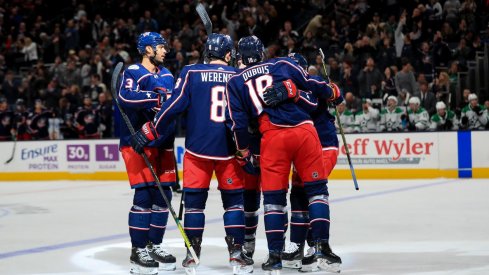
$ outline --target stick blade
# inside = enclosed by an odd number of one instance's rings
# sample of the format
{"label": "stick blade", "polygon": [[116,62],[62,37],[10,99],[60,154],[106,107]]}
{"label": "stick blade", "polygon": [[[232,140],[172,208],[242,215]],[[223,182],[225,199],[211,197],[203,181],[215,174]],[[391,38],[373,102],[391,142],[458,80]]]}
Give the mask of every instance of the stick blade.
{"label": "stick blade", "polygon": [[201,3],[200,3],[196,6],[196,10],[203,23],[207,33],[207,35],[210,35],[212,32],[212,22],[203,4]]}

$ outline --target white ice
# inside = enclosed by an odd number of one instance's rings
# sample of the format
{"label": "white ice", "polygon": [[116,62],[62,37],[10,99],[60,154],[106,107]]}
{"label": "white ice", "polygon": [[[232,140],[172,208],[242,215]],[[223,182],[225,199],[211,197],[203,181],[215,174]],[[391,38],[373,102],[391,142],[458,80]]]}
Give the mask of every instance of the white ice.
{"label": "white ice", "polygon": [[[415,275],[470,274],[489,274],[489,180],[468,180],[456,179],[369,181],[359,179],[360,191],[355,191],[351,181],[330,180],[331,228],[331,244],[334,251],[343,258],[342,274],[404,274]],[[132,203],[132,193],[127,182],[117,181],[90,182],[78,181],[55,181],[51,182],[0,182],[0,274],[129,274],[129,263],[130,247],[127,225],[128,211]],[[207,221],[202,252],[202,262],[197,274],[232,274],[227,262],[227,251],[225,247],[220,196],[213,183],[206,210]],[[170,217],[165,243],[177,258],[177,271],[159,274],[182,274],[181,261],[184,257],[185,249],[174,222]],[[254,274],[263,274],[260,267],[266,255],[266,242],[263,230],[263,217],[260,218]],[[173,205],[178,212],[180,197],[174,196]],[[296,270],[284,270],[281,274],[298,274]]]}

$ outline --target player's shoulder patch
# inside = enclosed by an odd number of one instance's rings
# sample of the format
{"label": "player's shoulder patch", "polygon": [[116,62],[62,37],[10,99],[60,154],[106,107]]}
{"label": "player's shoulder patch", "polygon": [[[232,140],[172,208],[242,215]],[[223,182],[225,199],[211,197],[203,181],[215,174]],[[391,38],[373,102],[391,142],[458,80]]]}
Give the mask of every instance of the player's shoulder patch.
{"label": "player's shoulder patch", "polygon": [[140,67],[136,64],[132,64],[134,65],[131,65],[126,69],[131,70],[138,70]]}
{"label": "player's shoulder patch", "polygon": [[383,115],[388,113],[387,108],[385,108],[381,110],[380,114]]}
{"label": "player's shoulder patch", "polygon": [[431,117],[431,121],[435,122],[439,122],[441,120],[438,114],[436,114]]}
{"label": "player's shoulder patch", "polygon": [[469,109],[469,105],[466,105],[462,110],[463,114],[464,113],[468,112],[470,108]]}
{"label": "player's shoulder patch", "polygon": [[396,113],[403,113],[403,111],[400,107],[396,107],[395,112]]}

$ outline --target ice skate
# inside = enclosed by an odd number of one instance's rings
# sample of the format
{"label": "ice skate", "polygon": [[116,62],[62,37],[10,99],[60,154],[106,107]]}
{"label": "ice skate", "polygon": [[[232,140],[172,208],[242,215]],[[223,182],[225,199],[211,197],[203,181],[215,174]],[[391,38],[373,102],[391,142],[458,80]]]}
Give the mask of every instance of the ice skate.
{"label": "ice skate", "polygon": [[282,269],[281,254],[280,252],[270,252],[268,256],[268,258],[266,262],[262,264],[262,269],[266,272],[263,272],[267,275],[281,275],[280,270]]}
{"label": "ice skate", "polygon": [[[195,275],[196,273],[196,269],[198,265],[188,249],[187,250],[186,258],[182,261],[182,266],[184,267],[186,275]],[[201,245],[202,239],[199,237],[194,237],[190,239],[190,242],[198,258],[199,256],[200,258]]]}
{"label": "ice skate", "polygon": [[227,244],[230,257],[229,260],[230,265],[233,267],[233,274],[246,274],[253,273],[253,267],[254,261],[245,254],[243,250],[242,245],[234,243],[234,238],[231,236],[225,236],[225,240]]}
{"label": "ice skate", "polygon": [[310,247],[307,252],[307,253],[303,258],[301,262],[301,266],[299,270],[299,272],[314,272],[319,271],[319,269],[317,263],[317,259],[314,257],[315,253],[315,249],[314,247]]}
{"label": "ice skate", "polygon": [[342,262],[340,257],[333,253],[329,245],[328,241],[321,241],[316,243],[315,248],[316,251],[315,256],[318,262],[317,263],[319,269],[329,272],[340,273],[340,267]]}
{"label": "ice skate", "polygon": [[158,274],[158,268],[159,264],[149,256],[148,252],[145,248],[141,248],[133,247],[132,252],[130,257],[131,267],[130,272],[131,274],[148,275]]}
{"label": "ice skate", "polygon": [[340,273],[341,258],[333,253],[327,241],[320,241],[316,242],[315,246],[308,249],[307,255],[303,258],[302,263],[302,267],[298,270],[301,272],[315,272],[321,270],[336,273]]}
{"label": "ice skate", "polygon": [[150,243],[146,248],[151,258],[152,258],[159,263],[159,267],[158,270],[161,271],[172,271],[176,269],[176,258],[171,254],[169,252],[162,248],[161,244],[154,244]]}
{"label": "ice skate", "polygon": [[295,269],[297,269],[301,268],[302,264],[302,260],[304,256],[304,244],[299,244],[292,242],[290,244],[282,254],[282,263],[283,267]]}
{"label": "ice skate", "polygon": [[250,240],[246,240],[246,238],[243,246],[245,255],[249,258],[252,259],[255,251],[255,239]]}

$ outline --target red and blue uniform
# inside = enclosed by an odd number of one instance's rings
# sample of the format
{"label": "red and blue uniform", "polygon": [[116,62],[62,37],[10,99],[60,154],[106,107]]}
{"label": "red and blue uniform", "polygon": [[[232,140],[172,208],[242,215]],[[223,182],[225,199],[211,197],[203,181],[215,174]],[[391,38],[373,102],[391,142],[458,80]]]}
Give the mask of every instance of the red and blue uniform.
{"label": "red and blue uniform", "polygon": [[185,112],[186,116],[186,129],[185,146],[186,150],[183,163],[183,189],[185,193],[185,209],[184,227],[189,237],[202,238],[205,222],[205,216],[204,211],[211,179],[215,171],[225,210],[224,219],[226,234],[234,237],[236,243],[243,243],[244,237],[243,188],[243,173],[234,155],[236,151],[231,133],[226,124],[226,111],[225,86],[228,81],[237,71],[234,67],[216,64],[195,64],[184,67],[176,83],[172,98],[164,103],[161,110],[154,119],[154,126],[159,135],[164,134],[167,128],[178,114]]}
{"label": "red and blue uniform", "polygon": [[[154,119],[156,112],[159,108],[160,97],[165,96],[155,91],[156,88],[162,88],[168,92],[166,96],[170,96],[174,87],[174,79],[172,74],[165,68],[161,66],[156,73],[152,73],[140,64],[133,64],[126,68],[123,73],[118,94],[118,101],[124,109],[132,125],[136,129],[141,128],[143,124]],[[149,143],[145,149],[146,154],[154,167],[162,185],[173,185],[176,179],[173,147],[174,135],[174,124],[170,127],[167,127],[165,136]],[[131,187],[134,188],[150,186],[155,184],[153,177],[143,158],[133,150],[130,144],[131,134],[125,122],[121,120],[121,126],[120,149],[125,162]]]}
{"label": "red and blue uniform", "polygon": [[317,80],[312,78],[290,58],[278,58],[255,64],[245,69],[230,79],[226,89],[228,100],[229,115],[233,122],[232,128],[234,133],[237,146],[240,150],[248,149],[250,145],[250,137],[248,129],[250,119],[258,118],[260,131],[262,135],[260,153],[261,186],[264,196],[265,226],[269,250],[281,252],[284,244],[283,236],[286,219],[285,210],[289,176],[292,162],[300,176],[304,180],[306,193],[309,200],[310,215],[313,226],[313,235],[317,240],[327,237],[324,233],[329,225],[326,218],[325,196],[327,196],[326,177],[324,170],[321,152],[322,147],[309,113],[293,102],[285,102],[275,107],[265,106],[263,99],[263,93],[267,87],[271,86],[276,82],[291,80],[299,89],[312,92],[320,100],[334,99],[339,95],[326,82]]}

